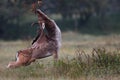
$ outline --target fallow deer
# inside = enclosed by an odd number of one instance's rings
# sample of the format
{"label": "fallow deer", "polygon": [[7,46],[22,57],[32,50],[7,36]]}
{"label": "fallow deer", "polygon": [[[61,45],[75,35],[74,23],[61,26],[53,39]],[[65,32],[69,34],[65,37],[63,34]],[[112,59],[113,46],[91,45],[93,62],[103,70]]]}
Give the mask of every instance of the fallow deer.
{"label": "fallow deer", "polygon": [[[58,52],[61,45],[61,32],[59,28],[55,22],[55,21],[49,18],[48,17],[48,16],[43,13],[40,9],[37,9],[36,12],[38,16],[38,23],[40,27],[38,34],[34,41],[33,40],[32,46],[26,49],[18,51],[16,55],[16,59],[18,59],[14,62],[10,62],[7,67],[8,68],[15,68],[17,67],[29,65],[37,59],[46,58],[44,57],[52,56],[52,54],[55,60],[58,58]],[[47,33],[44,32],[44,29],[48,30],[47,31]]]}

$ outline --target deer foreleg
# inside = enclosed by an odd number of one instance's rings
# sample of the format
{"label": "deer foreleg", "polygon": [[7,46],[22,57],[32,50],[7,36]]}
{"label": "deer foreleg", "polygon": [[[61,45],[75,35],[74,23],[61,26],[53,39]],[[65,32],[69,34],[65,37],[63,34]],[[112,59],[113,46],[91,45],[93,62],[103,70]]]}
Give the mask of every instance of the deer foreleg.
{"label": "deer foreleg", "polygon": [[53,57],[56,62],[58,59],[58,51],[54,51],[53,53]]}

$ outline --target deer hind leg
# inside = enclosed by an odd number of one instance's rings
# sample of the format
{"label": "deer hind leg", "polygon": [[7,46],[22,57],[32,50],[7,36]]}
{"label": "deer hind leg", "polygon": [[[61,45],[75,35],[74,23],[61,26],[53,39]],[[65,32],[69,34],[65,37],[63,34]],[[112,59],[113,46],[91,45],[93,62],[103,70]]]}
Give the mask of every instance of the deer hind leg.
{"label": "deer hind leg", "polygon": [[39,9],[36,10],[36,11],[38,14],[38,19],[39,21],[44,20],[49,20],[49,17],[45,14]]}

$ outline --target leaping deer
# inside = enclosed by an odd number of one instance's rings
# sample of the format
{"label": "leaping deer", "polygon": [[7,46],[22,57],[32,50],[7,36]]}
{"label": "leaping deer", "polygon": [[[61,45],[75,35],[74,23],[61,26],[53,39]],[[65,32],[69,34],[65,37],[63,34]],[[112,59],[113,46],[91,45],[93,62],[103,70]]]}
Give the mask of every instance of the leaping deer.
{"label": "leaping deer", "polygon": [[[28,49],[18,51],[16,55],[16,59],[18,59],[14,62],[10,62],[7,67],[8,68],[15,68],[17,67],[29,65],[37,59],[45,58],[46,57],[54,55],[53,56],[55,60],[58,58],[58,52],[60,48],[61,44],[61,32],[59,28],[55,22],[55,21],[51,19],[46,15],[39,9],[37,9],[36,12],[38,15],[38,23],[40,27],[39,32],[37,36],[33,42],[31,47],[27,48]],[[44,31],[45,27],[47,31],[47,35]]]}

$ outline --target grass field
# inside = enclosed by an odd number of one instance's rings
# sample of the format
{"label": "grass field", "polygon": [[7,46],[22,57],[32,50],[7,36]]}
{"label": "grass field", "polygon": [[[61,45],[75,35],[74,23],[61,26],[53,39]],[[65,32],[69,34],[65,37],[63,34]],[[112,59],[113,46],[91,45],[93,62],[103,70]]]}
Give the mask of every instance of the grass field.
{"label": "grass field", "polygon": [[[11,61],[14,61],[16,52],[19,50],[24,49],[30,46],[31,42],[31,40],[25,40],[9,41],[5,41],[1,40],[0,43],[0,80],[120,80],[120,35],[114,35],[114,34],[102,36],[95,36],[75,33],[71,32],[66,32],[68,33],[63,33],[62,37],[63,37],[62,43],[62,47],[59,54],[59,60],[58,62],[54,62],[52,57],[49,57],[44,59],[38,60],[30,65],[31,66],[17,68],[15,69],[6,69],[7,64]],[[93,56],[96,55],[95,57]]]}

